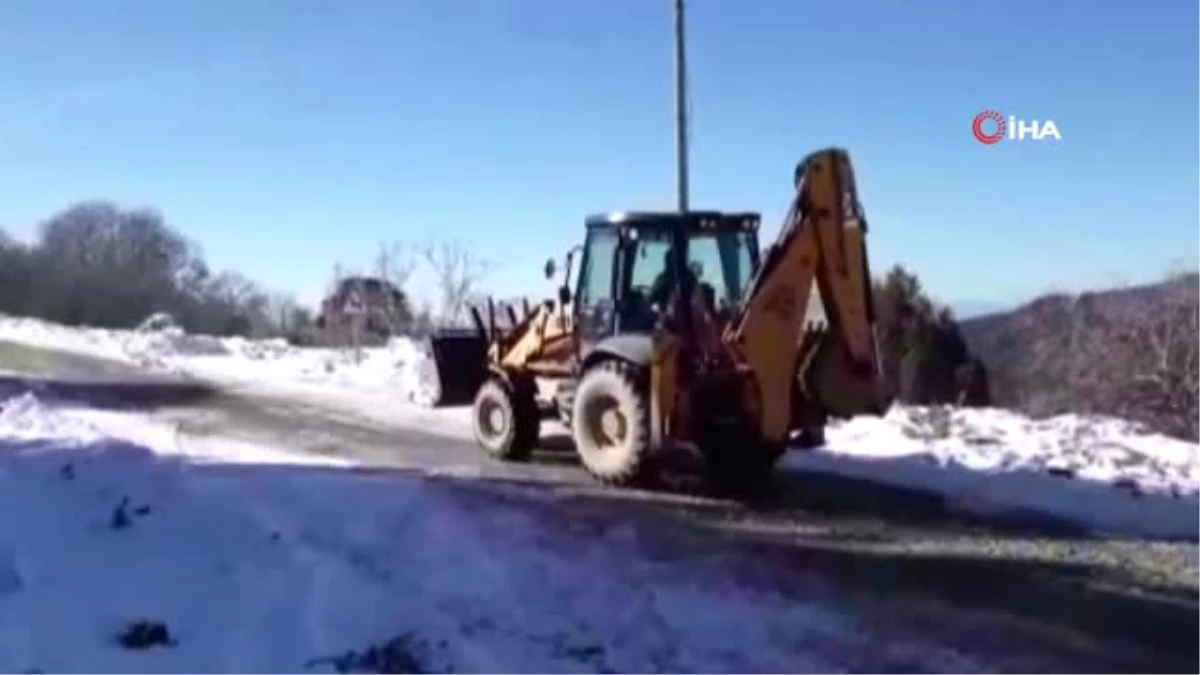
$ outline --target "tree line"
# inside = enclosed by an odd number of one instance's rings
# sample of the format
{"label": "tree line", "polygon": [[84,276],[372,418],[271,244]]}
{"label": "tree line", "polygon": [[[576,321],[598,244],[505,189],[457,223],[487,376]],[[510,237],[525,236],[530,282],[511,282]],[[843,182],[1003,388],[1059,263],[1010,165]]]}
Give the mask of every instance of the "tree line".
{"label": "tree line", "polygon": [[0,312],[36,317],[64,324],[114,328],[132,328],[155,312],[167,312],[188,331],[222,335],[270,335],[295,322],[308,320],[304,310],[290,296],[270,292],[237,272],[211,270],[197,246],[168,225],[158,211],[147,208],[123,209],[107,201],[94,200],[75,204],[42,222],[32,243],[19,242],[0,230]]}
{"label": "tree line", "polygon": [[988,370],[983,361],[969,349],[958,322],[949,308],[937,304],[927,293],[914,273],[899,265],[894,267],[882,278],[873,281],[872,286],[876,320],[876,331],[885,382],[900,402],[923,405],[938,404],[953,404],[967,406],[990,406],[992,401]]}
{"label": "tree line", "polygon": [[963,324],[969,341],[988,361],[993,370],[992,391],[996,404],[1039,417],[1070,412],[1110,415],[1144,423],[1154,430],[1184,438],[1197,439],[1200,414],[1200,277],[1194,270],[1176,269],[1159,282],[1077,294],[1046,295],[1007,313],[975,318]]}
{"label": "tree line", "polygon": [[[162,214],[153,208],[123,208],[106,200],[90,200],[73,204],[39,224],[33,242],[20,242],[0,229],[0,313],[39,318],[66,325],[84,325],[102,328],[133,328],[153,314],[167,313],[187,332],[226,336],[287,337],[297,343],[327,342],[316,336],[328,310],[337,309],[347,290],[359,290],[375,313],[385,304],[383,333],[427,332],[437,323],[453,323],[477,294],[477,286],[489,265],[456,242],[432,241],[416,246],[397,243],[381,246],[373,265],[360,272],[349,272],[336,265],[326,302],[316,308],[305,308],[290,294],[273,291],[235,271],[211,269],[198,246],[168,224]],[[436,303],[415,303],[404,290],[411,275],[420,263],[428,266],[438,290]],[[382,280],[381,292],[367,292],[358,285],[361,281]],[[344,317],[334,316],[330,326],[343,322]]]}

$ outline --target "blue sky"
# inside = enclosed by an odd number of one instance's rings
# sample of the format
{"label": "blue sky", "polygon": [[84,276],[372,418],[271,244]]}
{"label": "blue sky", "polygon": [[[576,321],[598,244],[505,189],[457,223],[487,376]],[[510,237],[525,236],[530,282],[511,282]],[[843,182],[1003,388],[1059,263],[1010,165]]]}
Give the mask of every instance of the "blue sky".
{"label": "blue sky", "polygon": [[[382,240],[457,239],[494,264],[488,279],[500,294],[546,291],[539,267],[579,238],[585,213],[673,206],[671,0],[171,0],[3,0],[0,5],[0,227],[27,237],[41,220],[78,199],[102,198],[158,208],[219,267],[232,268],[312,302],[321,294],[334,265],[367,266]],[[792,166],[808,151],[825,145],[847,146],[856,161],[877,271],[898,261],[911,267],[943,302],[1012,303],[1038,293],[1155,278],[1176,261],[1195,264],[1199,250],[1197,3],[1186,0],[926,1],[689,0],[693,206],[762,211],[766,235],[773,235],[788,203]],[[984,108],[1025,119],[1054,120],[1063,140],[982,145],[970,135],[971,119]]]}

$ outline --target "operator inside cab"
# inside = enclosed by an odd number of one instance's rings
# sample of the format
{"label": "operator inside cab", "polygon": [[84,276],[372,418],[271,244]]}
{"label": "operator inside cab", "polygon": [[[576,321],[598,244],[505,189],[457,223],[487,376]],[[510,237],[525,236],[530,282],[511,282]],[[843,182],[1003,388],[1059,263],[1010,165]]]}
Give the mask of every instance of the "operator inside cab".
{"label": "operator inside cab", "polygon": [[[650,289],[648,299],[650,303],[660,314],[666,310],[676,288],[675,266],[676,262],[675,248],[671,247],[665,251],[663,261],[663,268],[654,280]],[[685,267],[684,272],[692,288],[695,288],[698,280],[693,272],[689,267]]]}
{"label": "operator inside cab", "polygon": [[[715,321],[715,300],[713,287],[709,284],[700,282],[701,271],[685,264],[682,271],[685,279],[692,290],[690,301],[690,313],[696,338],[709,350],[715,349],[720,336],[720,327]],[[655,278],[649,290],[647,299],[657,321],[670,321],[673,308],[671,303],[678,288],[675,270],[676,256],[674,248],[668,248],[663,257],[663,268]]]}

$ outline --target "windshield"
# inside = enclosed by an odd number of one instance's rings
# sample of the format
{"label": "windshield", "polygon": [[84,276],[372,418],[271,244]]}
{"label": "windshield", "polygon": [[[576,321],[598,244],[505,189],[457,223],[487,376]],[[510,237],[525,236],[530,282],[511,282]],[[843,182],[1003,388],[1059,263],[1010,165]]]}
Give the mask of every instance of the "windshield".
{"label": "windshield", "polygon": [[754,261],[752,251],[754,232],[739,230],[697,233],[689,239],[689,264],[701,284],[712,286],[716,302],[732,306],[739,303],[754,271]]}

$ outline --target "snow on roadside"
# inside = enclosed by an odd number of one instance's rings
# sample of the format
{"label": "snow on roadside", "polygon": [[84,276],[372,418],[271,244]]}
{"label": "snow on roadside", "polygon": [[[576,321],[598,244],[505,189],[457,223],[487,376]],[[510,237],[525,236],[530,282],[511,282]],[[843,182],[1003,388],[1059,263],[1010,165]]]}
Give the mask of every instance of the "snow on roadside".
{"label": "snow on roadside", "polygon": [[49,438],[64,443],[84,445],[102,440],[104,436],[100,431],[83,421],[71,417],[48,415],[46,410],[34,394],[26,393],[19,396],[13,397],[0,403],[0,439],[11,441],[37,441]]}
{"label": "snow on roadside", "polygon": [[386,345],[361,349],[305,348],[292,347],[283,341],[254,341],[230,337],[224,341],[229,353],[224,355],[191,354],[174,356],[167,362],[192,375],[224,382],[245,383],[271,383],[286,387],[290,385],[312,385],[348,391],[386,395],[394,403],[432,404],[437,398],[436,371],[423,346],[408,338],[392,338]]}
{"label": "snow on roadside", "polygon": [[235,352],[230,350],[223,339],[210,336],[189,335],[175,328],[140,331],[65,326],[29,317],[17,317],[0,314],[0,340],[53,349],[140,366],[154,370],[177,370],[176,363],[179,357],[203,355],[220,355],[235,356]]}
{"label": "snow on roadside", "polygon": [[221,337],[188,334],[168,322],[148,320],[145,329],[129,330],[69,327],[31,318],[0,315],[0,340],[56,349],[139,366],[153,371],[183,373],[220,382],[291,385],[312,385],[385,396],[392,402],[431,404],[437,397],[437,375],[423,345],[406,338],[394,338],[383,346],[360,349],[301,348],[290,345],[283,339],[254,340],[238,337]]}
{"label": "snow on roadside", "polygon": [[[863,417],[829,427],[829,444],[817,452],[793,452],[783,464],[796,468],[836,472],[859,478],[940,493],[966,508],[990,511],[1035,510],[1110,532],[1196,538],[1200,532],[1200,445],[1150,434],[1120,420],[1070,415],[1037,421],[1003,410],[960,410],[898,406],[885,418]],[[407,339],[394,339],[384,347],[349,350],[292,347],[281,340],[254,340],[187,335],[163,322],[156,330],[125,331],[69,328],[35,320],[0,316],[0,338],[111,358],[152,368],[183,372],[199,378],[327,408],[377,424],[420,427],[424,431],[461,439],[471,439],[470,416],[464,408],[436,409],[406,403],[428,403],[436,394],[436,375],[423,347]]]}
{"label": "snow on roadside", "polygon": [[[334,658],[391,640],[395,667],[422,668],[403,672],[755,671],[834,672],[848,662],[874,671],[898,648],[911,657],[913,645],[869,635],[852,608],[786,598],[763,586],[743,587],[727,578],[705,582],[687,569],[642,557],[628,537],[547,530],[529,511],[498,504],[485,510],[444,486],[410,478],[301,465],[307,460],[265,465],[247,459],[244,446],[209,447],[210,462],[197,464],[149,419],[115,414],[106,418],[47,407],[29,395],[4,402],[0,420],[0,668],[6,672],[317,672],[334,670]],[[136,622],[164,629],[166,643],[137,650],[118,643],[118,635]],[[964,657],[954,659],[954,669],[988,670]],[[945,666],[947,651],[930,647],[930,658]]]}
{"label": "snow on roadside", "polygon": [[783,463],[791,468],[832,473],[942,494],[961,509],[986,513],[1041,513],[1100,532],[1195,539],[1200,535],[1200,445],[1151,433],[1121,419],[1067,415],[1037,421],[1007,410],[896,406],[883,418],[864,417],[833,424],[827,430],[827,445],[813,452],[792,451]]}
{"label": "snow on roadside", "polygon": [[119,336],[133,336],[133,331],[115,331],[84,327],[69,327],[33,318],[12,316],[0,314],[0,340],[54,349],[122,362],[137,362],[125,347],[129,339],[123,340]]}

